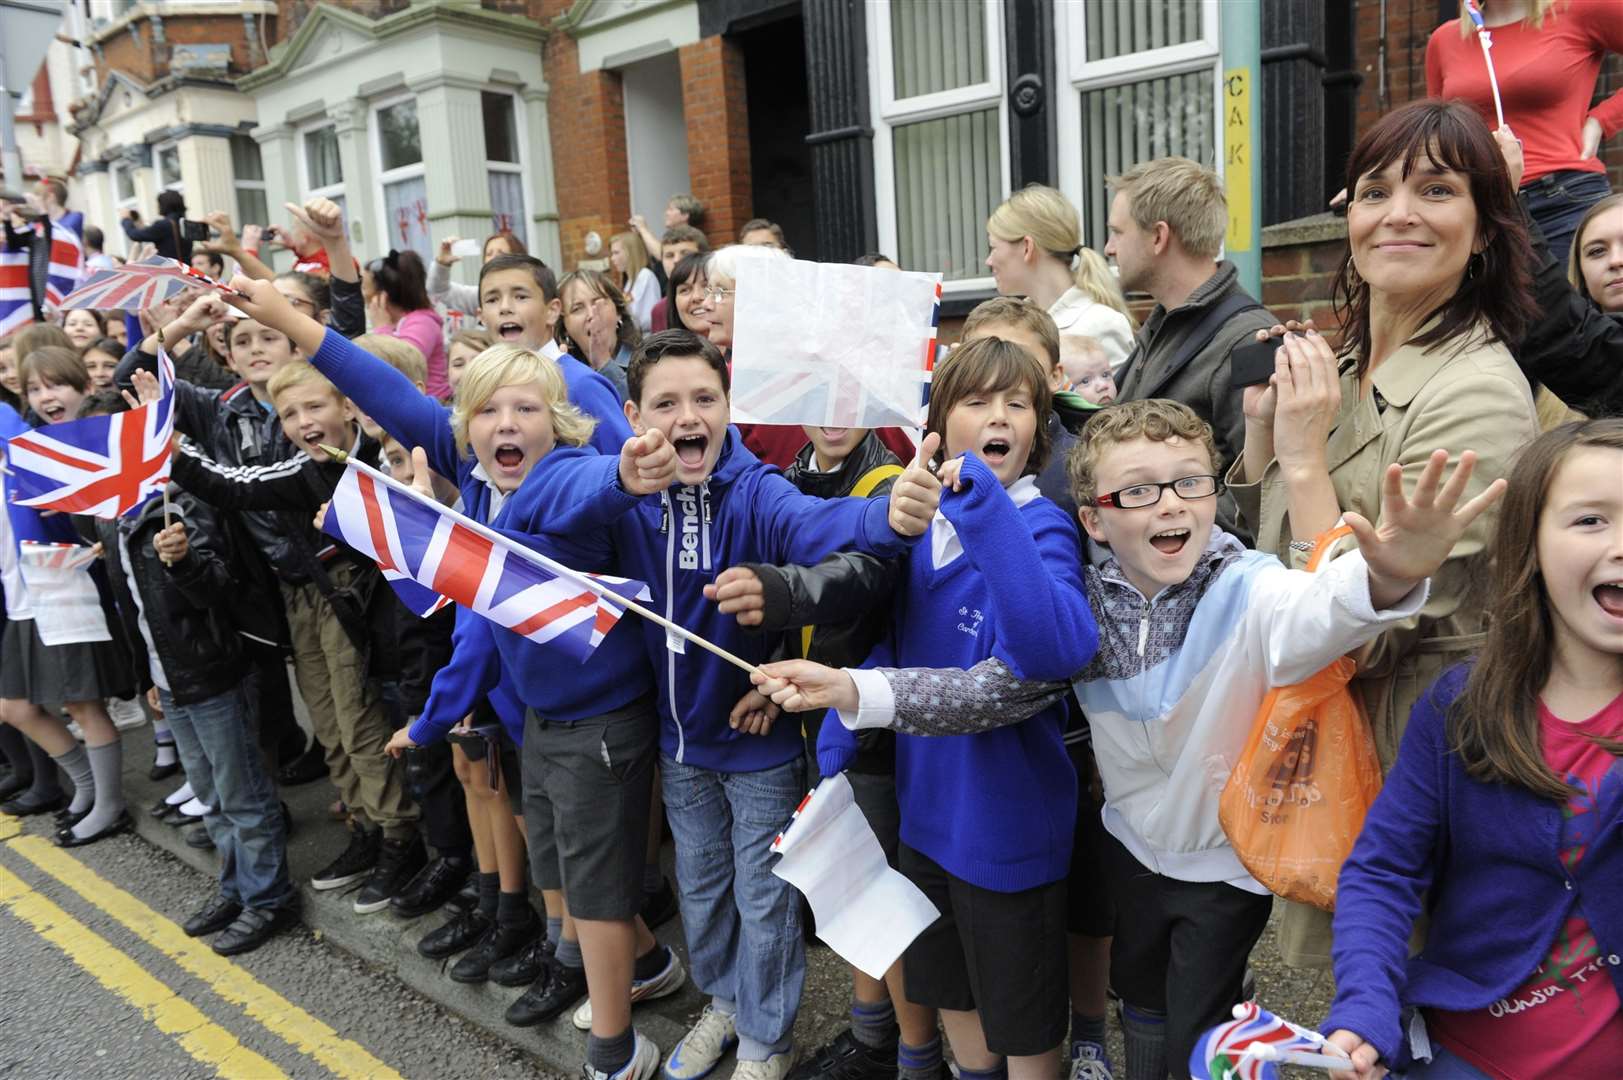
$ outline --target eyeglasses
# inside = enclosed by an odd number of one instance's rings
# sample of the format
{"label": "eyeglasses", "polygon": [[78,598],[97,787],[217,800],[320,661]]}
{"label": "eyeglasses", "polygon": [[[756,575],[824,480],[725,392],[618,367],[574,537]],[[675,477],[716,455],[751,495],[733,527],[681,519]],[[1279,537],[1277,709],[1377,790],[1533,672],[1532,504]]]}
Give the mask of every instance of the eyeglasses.
{"label": "eyeglasses", "polygon": [[703,295],[705,299],[713,303],[718,303],[726,297],[731,295],[736,291],[732,289],[723,289],[719,287],[710,287],[704,290]]}
{"label": "eyeglasses", "polygon": [[1164,491],[1169,488],[1186,501],[1214,496],[1221,486],[1218,478],[1214,475],[1188,476],[1164,483],[1142,483],[1099,495],[1092,499],[1084,501],[1084,505],[1105,508],[1131,509],[1152,506],[1160,502]]}

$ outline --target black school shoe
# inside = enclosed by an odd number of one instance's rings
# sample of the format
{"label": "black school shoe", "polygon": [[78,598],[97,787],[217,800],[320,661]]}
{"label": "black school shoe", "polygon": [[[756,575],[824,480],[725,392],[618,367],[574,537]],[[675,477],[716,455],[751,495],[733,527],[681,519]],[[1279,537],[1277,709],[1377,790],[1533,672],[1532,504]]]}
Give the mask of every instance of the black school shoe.
{"label": "black school shoe", "polygon": [[311,886],[319,891],[336,889],[368,877],[378,862],[382,836],[381,831],[352,824],[350,831],[350,840],[344,852],[311,878]]}
{"label": "black school shoe", "polygon": [[324,779],[329,775],[325,760],[325,751],[318,741],[312,740],[306,750],[300,755],[278,769],[276,776],[278,783],[282,786],[296,786]]}
{"label": "black school shoe", "polygon": [[60,791],[56,796],[41,798],[35,796],[31,789],[26,789],[18,795],[0,804],[0,812],[20,817],[29,816],[44,813],[52,813],[66,807],[69,802],[68,796]]}
{"label": "black school shoe", "polygon": [[857,1041],[850,1029],[845,1029],[827,1045],[821,1048],[809,1059],[796,1066],[788,1075],[788,1080],[893,1080],[897,1075],[896,1047],[893,1040],[887,1049],[872,1049]]}
{"label": "black school shoe", "polygon": [[83,838],[77,837],[71,827],[58,830],[52,841],[59,847],[70,848],[89,845],[131,829],[133,822],[127,811],[121,811],[114,821],[99,831]]}
{"label": "black school shoe", "polygon": [[241,904],[216,893],[204,906],[187,919],[182,928],[186,935],[193,938],[212,934],[224,930],[232,924],[243,910]]}
{"label": "black school shoe", "polygon": [[353,903],[353,911],[362,914],[374,913],[388,907],[393,896],[402,890],[423,868],[428,859],[421,836],[414,834],[408,838],[399,840],[385,839],[381,842],[375,866]]}
{"label": "black school shoe", "polygon": [[205,825],[198,825],[184,834],[184,841],[188,847],[198,850],[214,850],[215,845],[211,838]]}
{"label": "black school shoe", "polygon": [[297,920],[298,907],[295,901],[273,909],[243,909],[236,918],[212,943],[213,951],[222,956],[233,956],[253,951],[261,947],[275,934],[295,924]]}
{"label": "black school shoe", "polygon": [[420,955],[430,959],[445,959],[475,944],[494,923],[475,908],[458,914],[437,929],[424,936],[419,942],[417,948]]}
{"label": "black school shoe", "polygon": [[489,973],[489,980],[501,986],[512,987],[528,986],[536,980],[555,953],[555,946],[543,931],[517,952],[492,964]]}
{"label": "black school shoe", "polygon": [[544,926],[538,918],[533,917],[524,923],[506,926],[498,924],[487,931],[480,941],[460,957],[448,973],[455,982],[472,984],[486,982],[492,965],[518,953],[534,940],[537,934],[544,933]]}
{"label": "black school shoe", "polygon": [[418,873],[390,899],[389,906],[394,915],[403,918],[414,918],[430,913],[447,903],[466,883],[472,870],[472,861],[466,857],[441,856],[428,861]]}
{"label": "black school shoe", "polygon": [[8,801],[23,793],[31,787],[33,782],[32,772],[25,772],[20,774],[15,770],[10,770],[0,784],[0,802]]}
{"label": "black school shoe", "polygon": [[668,877],[661,877],[660,889],[652,893],[645,893],[639,913],[645,925],[652,931],[678,914],[679,904]]}
{"label": "black school shoe", "polygon": [[583,969],[565,967],[554,959],[549,961],[541,975],[505,1012],[504,1019],[508,1024],[519,1027],[533,1026],[554,1019],[586,995],[587,985]]}

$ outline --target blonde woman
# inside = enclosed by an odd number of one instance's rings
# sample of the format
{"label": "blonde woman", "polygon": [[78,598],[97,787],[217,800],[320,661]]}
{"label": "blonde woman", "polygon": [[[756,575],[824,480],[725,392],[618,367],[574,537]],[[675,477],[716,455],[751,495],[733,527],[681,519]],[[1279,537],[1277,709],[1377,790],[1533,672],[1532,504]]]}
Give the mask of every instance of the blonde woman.
{"label": "blonde woman", "polygon": [[1049,312],[1062,334],[1086,335],[1098,341],[1115,369],[1121,367],[1132,347],[1134,326],[1119,285],[1103,257],[1082,245],[1079,216],[1075,208],[1057,189],[1034,184],[1008,198],[987,219],[988,255],[985,264],[992,272],[999,294],[1025,296]]}
{"label": "blonde woman", "polygon": [[660,283],[651,267],[647,251],[638,233],[632,230],[613,235],[610,242],[610,278],[627,297],[629,312],[641,332],[650,333],[653,308],[660,298]]}
{"label": "blonde woman", "polygon": [[[1601,142],[1623,128],[1623,90],[1592,106],[1601,67],[1609,53],[1623,52],[1623,4],[1571,0],[1481,0],[1484,18],[1492,36],[1492,51],[1504,121],[1522,142],[1526,165],[1520,188],[1523,200],[1557,260],[1565,261],[1579,219],[1587,208],[1610,191],[1604,164],[1597,155]],[[1446,22],[1431,35],[1426,52],[1427,96],[1462,100],[1473,106],[1491,128],[1498,124],[1496,103],[1476,31],[1462,1],[1459,19]]]}

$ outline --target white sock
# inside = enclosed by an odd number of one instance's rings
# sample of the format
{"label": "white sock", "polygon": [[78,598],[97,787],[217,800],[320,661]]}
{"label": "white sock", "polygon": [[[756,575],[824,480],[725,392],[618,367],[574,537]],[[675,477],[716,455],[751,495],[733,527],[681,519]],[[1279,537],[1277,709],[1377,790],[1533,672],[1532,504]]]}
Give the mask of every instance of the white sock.
{"label": "white sock", "polygon": [[190,783],[186,782],[164,799],[165,803],[172,807],[177,807],[193,799],[193,793]]}

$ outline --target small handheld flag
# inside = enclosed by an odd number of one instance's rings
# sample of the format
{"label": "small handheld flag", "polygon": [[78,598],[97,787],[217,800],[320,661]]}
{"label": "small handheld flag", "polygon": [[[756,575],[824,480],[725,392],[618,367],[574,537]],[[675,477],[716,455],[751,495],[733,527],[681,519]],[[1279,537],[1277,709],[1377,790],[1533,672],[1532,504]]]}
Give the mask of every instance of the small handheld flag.
{"label": "small handheld flag", "polygon": [[323,530],[376,561],[405,603],[421,614],[445,597],[537,643],[556,642],[584,662],[626,610],[632,610],[750,672],[754,666],[666,619],[637,601],[649,599],[648,587],[639,581],[573,570],[447,507],[441,505],[336,448],[323,445],[323,451],[347,467],[322,522]]}
{"label": "small handheld flag", "polygon": [[205,286],[228,296],[237,295],[232,289],[187,265],[166,257],[156,256],[136,262],[128,262],[119,267],[98,271],[59,303],[62,309],[86,308],[140,311],[153,306],[192,286]]}
{"label": "small handheld flag", "polygon": [[158,363],[159,399],[124,412],[63,422],[13,436],[7,454],[12,501],[21,505],[106,518],[129,514],[166,489],[169,480],[174,424],[174,369],[168,354],[160,348]]}
{"label": "small handheld flag", "polygon": [[1503,127],[1505,123],[1499,87],[1491,54],[1492,40],[1482,12],[1476,0],[1466,0],[1466,10],[1476,30],[1486,66],[1493,97],[1498,127]]}
{"label": "small handheld flag", "polygon": [[1191,1080],[1277,1080],[1281,1063],[1329,1069],[1346,1069],[1351,1065],[1347,1059],[1322,1053],[1327,1040],[1317,1032],[1292,1024],[1248,1001],[1233,1008],[1234,1020],[1212,1028],[1198,1041],[1189,1062]]}

